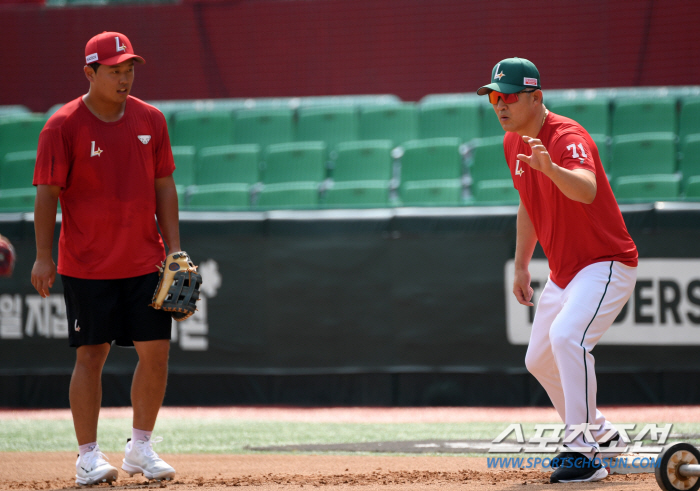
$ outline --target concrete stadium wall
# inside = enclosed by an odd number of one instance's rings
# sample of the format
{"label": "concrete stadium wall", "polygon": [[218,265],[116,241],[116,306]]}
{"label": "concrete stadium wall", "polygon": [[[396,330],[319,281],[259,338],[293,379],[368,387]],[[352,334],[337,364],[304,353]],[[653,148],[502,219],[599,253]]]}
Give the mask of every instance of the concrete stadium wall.
{"label": "concrete stadium wall", "polygon": [[531,59],[540,68],[544,88],[685,85],[700,83],[700,33],[696,27],[700,14],[700,3],[683,0],[593,0],[584,4],[574,0],[555,1],[545,7],[509,0],[485,2],[458,0],[405,1],[391,0],[253,0],[237,1],[188,2],[177,5],[48,8],[37,4],[0,5],[0,64],[4,72],[0,79],[0,104],[23,104],[38,112],[86,92],[87,83],[82,73],[84,43],[93,35],[107,29],[126,33],[148,64],[139,68],[132,94],[145,100],[239,97],[258,97],[392,93],[406,100],[417,100],[430,93],[471,92],[487,81],[492,66],[504,57],[519,56]]}

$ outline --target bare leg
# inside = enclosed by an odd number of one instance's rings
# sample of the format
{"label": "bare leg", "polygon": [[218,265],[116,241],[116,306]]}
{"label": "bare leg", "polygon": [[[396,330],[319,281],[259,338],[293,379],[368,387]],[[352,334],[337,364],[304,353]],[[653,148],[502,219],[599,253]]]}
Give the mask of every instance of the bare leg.
{"label": "bare leg", "polygon": [[97,432],[98,420],[101,403],[102,390],[101,379],[102,369],[110,349],[110,344],[105,343],[98,345],[86,345],[78,347],[76,351],[76,364],[72,375],[69,392],[69,398],[78,445],[82,445],[97,441]]}
{"label": "bare leg", "polygon": [[139,358],[138,364],[134,374],[131,391],[131,399],[134,412],[133,421],[133,428],[151,432],[154,427],[158,413],[164,398],[167,381],[169,348],[170,344],[169,340],[153,340],[155,341],[134,342]]}

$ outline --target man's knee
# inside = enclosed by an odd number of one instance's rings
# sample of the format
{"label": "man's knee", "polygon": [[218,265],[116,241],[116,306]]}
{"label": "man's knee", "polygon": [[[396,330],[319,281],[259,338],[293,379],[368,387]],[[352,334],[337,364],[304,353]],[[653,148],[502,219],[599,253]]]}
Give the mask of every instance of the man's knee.
{"label": "man's knee", "polygon": [[107,343],[98,345],[86,345],[78,347],[76,351],[76,366],[90,370],[94,370],[98,371],[101,370],[105,362],[111,346]]}
{"label": "man's knee", "polygon": [[525,364],[527,369],[533,376],[538,377],[538,375],[547,371],[547,367],[545,366],[543,352],[540,350],[528,349],[525,358]]}
{"label": "man's knee", "polygon": [[155,340],[157,341],[137,342],[135,344],[139,358],[139,363],[157,368],[167,368],[170,344],[168,340]]}
{"label": "man's knee", "polygon": [[562,330],[552,329],[550,332],[550,341],[553,353],[558,354],[558,353],[563,354],[573,350],[580,351],[580,339],[576,340],[571,332],[565,332]]}

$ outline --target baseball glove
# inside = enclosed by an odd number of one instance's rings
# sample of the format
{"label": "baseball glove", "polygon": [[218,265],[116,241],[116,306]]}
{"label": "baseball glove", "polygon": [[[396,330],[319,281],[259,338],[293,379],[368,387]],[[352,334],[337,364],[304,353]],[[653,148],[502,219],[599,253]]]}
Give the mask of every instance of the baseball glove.
{"label": "baseball glove", "polygon": [[193,263],[186,252],[180,251],[168,255],[163,263],[159,266],[160,274],[158,285],[152,299],[151,307],[169,312],[175,321],[182,321],[193,315],[196,310],[196,303],[199,299],[200,287],[202,283],[201,275],[197,271],[197,267]]}

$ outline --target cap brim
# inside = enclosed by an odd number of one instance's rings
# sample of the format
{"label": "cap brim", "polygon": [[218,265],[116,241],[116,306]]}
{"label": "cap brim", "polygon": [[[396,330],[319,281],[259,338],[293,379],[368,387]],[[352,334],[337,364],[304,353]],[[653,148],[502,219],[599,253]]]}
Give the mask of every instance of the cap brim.
{"label": "cap brim", "polygon": [[[477,95],[485,95],[492,91],[497,91],[506,94],[510,94],[519,92],[528,87],[525,86],[515,85],[499,82],[495,82],[490,84],[483,86],[477,90]],[[537,88],[536,86],[531,88]]]}
{"label": "cap brim", "polygon": [[141,57],[134,54],[122,54],[113,57],[102,60],[98,60],[96,61],[102,65],[116,65],[128,60],[132,59],[136,62],[141,64],[145,64],[145,60]]}

